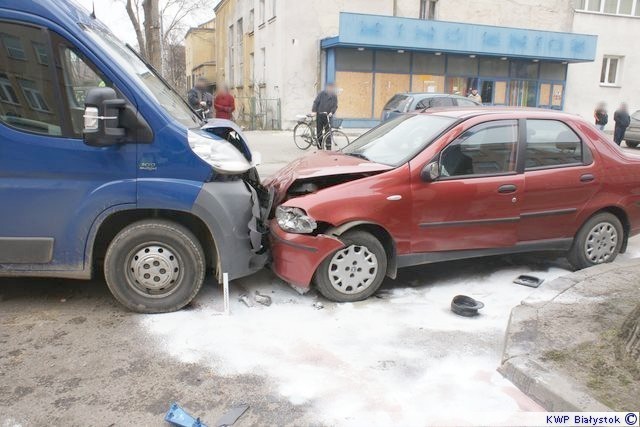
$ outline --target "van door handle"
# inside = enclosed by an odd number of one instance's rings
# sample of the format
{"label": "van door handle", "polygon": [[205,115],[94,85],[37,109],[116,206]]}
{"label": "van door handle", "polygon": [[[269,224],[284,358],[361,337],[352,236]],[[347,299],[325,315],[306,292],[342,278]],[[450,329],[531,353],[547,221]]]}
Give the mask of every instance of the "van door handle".
{"label": "van door handle", "polygon": [[507,185],[503,185],[498,188],[498,193],[504,194],[513,193],[517,191],[517,189],[516,185],[510,184],[505,184]]}
{"label": "van door handle", "polygon": [[595,180],[595,176],[592,174],[585,174],[580,177],[580,181],[583,182],[591,182]]}

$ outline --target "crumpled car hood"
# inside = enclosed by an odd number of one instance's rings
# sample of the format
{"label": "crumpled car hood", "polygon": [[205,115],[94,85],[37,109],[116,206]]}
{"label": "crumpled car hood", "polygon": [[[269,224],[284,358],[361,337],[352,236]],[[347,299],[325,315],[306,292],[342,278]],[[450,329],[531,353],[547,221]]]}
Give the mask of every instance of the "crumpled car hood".
{"label": "crumpled car hood", "polygon": [[393,169],[394,167],[368,161],[357,157],[336,153],[320,151],[312,155],[303,157],[290,163],[266,181],[265,186],[275,191],[274,207],[289,198],[288,193],[293,184],[308,184],[325,188]]}

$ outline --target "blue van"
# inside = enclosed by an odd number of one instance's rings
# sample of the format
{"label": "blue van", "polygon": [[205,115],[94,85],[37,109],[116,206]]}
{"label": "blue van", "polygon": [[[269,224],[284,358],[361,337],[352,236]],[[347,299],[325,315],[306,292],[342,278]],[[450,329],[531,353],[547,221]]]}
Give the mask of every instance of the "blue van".
{"label": "blue van", "polygon": [[103,270],[107,285],[117,300],[131,310],[148,313],[175,311],[189,303],[199,290],[209,269],[220,282],[225,272],[231,280],[259,271],[268,259],[263,243],[265,218],[272,197],[261,185],[255,167],[257,153],[251,153],[239,127],[227,120],[202,120],[175,91],[129,47],[119,41],[104,25],[70,0],[2,0],[0,7],[0,276],[27,276],[90,279],[96,270]]}

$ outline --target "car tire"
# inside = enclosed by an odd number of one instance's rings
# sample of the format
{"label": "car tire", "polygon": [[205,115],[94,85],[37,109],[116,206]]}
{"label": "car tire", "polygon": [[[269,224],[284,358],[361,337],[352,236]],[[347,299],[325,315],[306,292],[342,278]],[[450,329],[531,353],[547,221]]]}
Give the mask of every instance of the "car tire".
{"label": "car tire", "polygon": [[352,231],[344,234],[341,239],[345,247],[328,256],[319,266],[314,276],[314,281],[318,290],[325,298],[337,302],[351,302],[363,300],[375,293],[381,285],[387,272],[387,257],[385,249],[379,240],[369,233],[362,231]]}
{"label": "car tire", "polygon": [[133,311],[141,313],[159,313],[177,311],[192,301],[200,289],[204,280],[206,265],[203,249],[197,238],[186,228],[173,222],[161,220],[145,220],[131,224],[118,233],[109,245],[104,262],[104,273],[106,282],[113,296],[123,305]]}
{"label": "car tire", "polygon": [[639,142],[637,141],[630,141],[626,140],[625,142],[627,146],[627,147],[632,148],[636,148],[639,144]]}
{"label": "car tire", "polygon": [[597,214],[590,218],[581,228],[576,235],[572,247],[569,252],[568,259],[571,265],[577,270],[608,262],[614,261],[620,251],[625,237],[623,227],[620,221],[615,215],[606,212]]}

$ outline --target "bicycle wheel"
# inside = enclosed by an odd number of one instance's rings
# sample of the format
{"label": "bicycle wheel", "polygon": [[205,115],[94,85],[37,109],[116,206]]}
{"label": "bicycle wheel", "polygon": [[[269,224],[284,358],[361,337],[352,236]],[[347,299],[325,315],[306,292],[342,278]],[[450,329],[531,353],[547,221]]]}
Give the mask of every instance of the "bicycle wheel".
{"label": "bicycle wheel", "polygon": [[306,123],[298,123],[294,128],[293,132],[294,134],[294,141],[297,147],[302,150],[307,150],[313,143],[315,138],[313,134],[311,127]]}
{"label": "bicycle wheel", "polygon": [[[331,150],[337,151],[342,149],[349,144],[349,139],[347,135],[343,132],[339,130],[332,130],[326,134],[323,139],[323,147],[331,147]],[[328,142],[331,141],[331,144]],[[331,138],[330,140],[327,138]]]}

